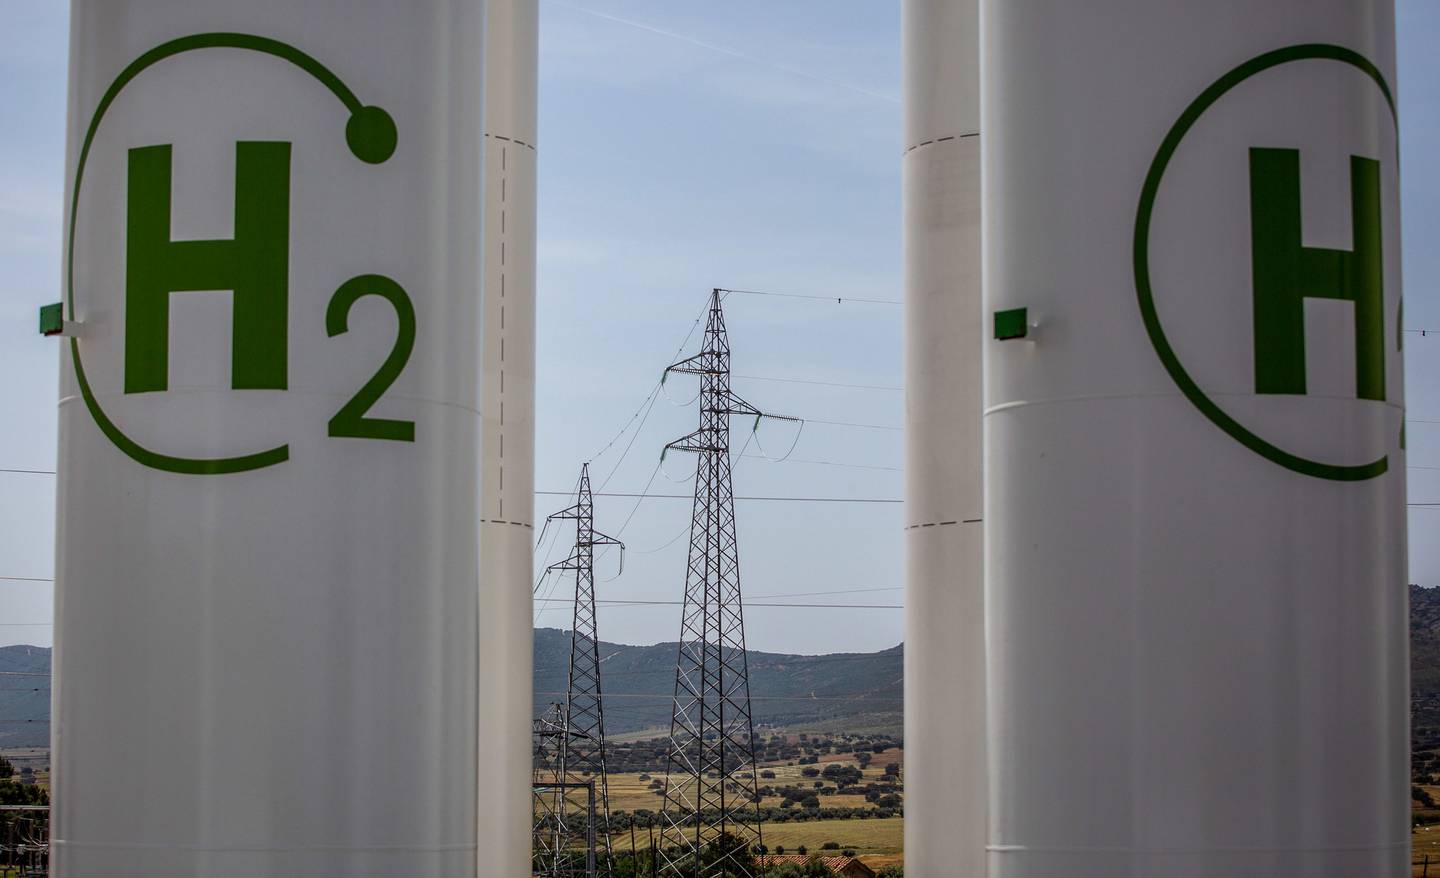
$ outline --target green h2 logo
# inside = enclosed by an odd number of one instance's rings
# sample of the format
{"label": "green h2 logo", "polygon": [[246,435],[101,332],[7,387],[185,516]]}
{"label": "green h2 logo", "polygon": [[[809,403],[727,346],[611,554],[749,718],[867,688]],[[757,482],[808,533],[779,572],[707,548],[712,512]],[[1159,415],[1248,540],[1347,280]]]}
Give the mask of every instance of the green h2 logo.
{"label": "green h2 logo", "polygon": [[1264,394],[1305,394],[1307,386],[1305,367],[1304,300],[1308,297],[1342,300],[1354,303],[1357,394],[1362,399],[1385,401],[1385,340],[1383,306],[1383,255],[1379,161],[1352,155],[1350,162],[1353,249],[1349,251],[1302,247],[1299,150],[1255,148],[1250,151],[1250,167],[1255,355],[1255,391]]}
{"label": "green h2 logo", "polygon": [[[288,342],[291,143],[242,141],[236,144],[233,239],[174,241],[170,227],[172,199],[172,145],[138,147],[128,152],[125,261],[124,394],[141,394],[167,391],[170,349],[169,297],[190,291],[232,290],[232,388],[238,390],[286,390],[288,386]],[[209,33],[172,40],[145,53],[124,69],[102,97],[88,128],[75,171],[67,252],[69,319],[75,320],[74,283],[75,229],[85,168],[93,140],[107,110],[122,90],[148,67],[178,54],[212,48],[244,49],[288,61],[326,86],[351,113],[344,134],[353,157],[371,165],[386,162],[397,146],[394,120],[381,108],[364,105],[334,74],[306,53],[278,41],[246,34]],[[368,417],[367,412],[403,371],[415,344],[416,320],[413,306],[403,287],[384,275],[366,273],[344,282],[330,299],[324,319],[329,337],[347,332],[349,309],[362,297],[376,295],[392,304],[400,325],[393,348],[379,370],[328,422],[328,436],[412,442],[414,422]],[[288,444],[241,456],[212,459],[183,458],[159,453],[133,440],[104,412],[86,377],[79,340],[71,338],[72,360],[82,397],[99,428],[121,451],[145,466],[177,473],[210,474],[242,472],[272,466],[290,459]]]}
{"label": "green h2 logo", "polygon": [[283,390],[287,388],[290,159],[290,143],[240,142],[236,149],[234,238],[230,240],[173,241],[170,234],[172,146],[164,145],[133,149],[129,152],[126,251],[124,391],[131,394],[167,390],[169,347],[169,296],[183,291],[232,290],[232,388]]}
{"label": "green h2 logo", "polygon": [[[1349,250],[1303,246],[1300,150],[1256,144],[1248,150],[1251,308],[1253,323],[1253,390],[1256,395],[1307,395],[1305,311],[1306,299],[1342,300],[1353,304],[1356,397],[1363,401],[1386,402],[1386,318],[1381,183],[1383,162],[1371,157],[1349,156],[1349,180],[1352,239]],[[1153,160],[1142,189],[1134,240],[1134,269],[1140,311],[1148,336],[1168,373],[1185,396],[1216,426],[1254,452],[1297,473],[1330,480],[1355,481],[1377,477],[1388,470],[1388,454],[1357,464],[1325,463],[1284,449],[1232,415],[1206,393],[1182,363],[1162,326],[1152,287],[1150,237],[1158,191],[1178,148],[1201,118],[1225,94],[1256,75],[1295,61],[1333,61],[1365,74],[1383,96],[1393,124],[1394,101],[1386,81],[1374,64],[1351,49],[1323,44],[1304,44],[1269,52],[1230,70],[1193,101],[1171,128]]]}

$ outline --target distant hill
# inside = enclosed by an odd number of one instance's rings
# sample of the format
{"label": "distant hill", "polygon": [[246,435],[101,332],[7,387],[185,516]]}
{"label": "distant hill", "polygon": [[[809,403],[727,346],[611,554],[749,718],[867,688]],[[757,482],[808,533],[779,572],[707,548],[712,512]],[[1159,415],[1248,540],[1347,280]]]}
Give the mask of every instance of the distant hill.
{"label": "distant hill", "polygon": [[[819,656],[790,655],[751,651],[748,656],[755,723],[807,731],[833,731],[898,735],[902,734],[903,645],[875,653],[841,653]],[[668,729],[677,643],[637,646],[601,642],[602,680],[607,697],[607,730],[614,735]],[[1416,771],[1440,776],[1440,588],[1410,587],[1411,616],[1412,734]],[[48,745],[49,685],[46,677],[10,676],[16,674],[49,674],[51,649],[31,646],[0,647],[0,717],[0,749]],[[534,687],[537,714],[550,703],[564,699],[570,643],[569,633],[552,627],[535,630]]]}
{"label": "distant hill", "polygon": [[1440,775],[1440,588],[1422,588],[1411,584],[1410,589],[1411,689],[1412,773],[1417,776]]}
{"label": "distant hill", "polygon": [[[902,734],[903,645],[875,653],[840,653],[818,656],[790,655],[751,651],[747,653],[753,716],[755,723],[801,730]],[[669,728],[678,644],[671,642],[646,647],[600,642],[607,734]],[[556,628],[535,630],[535,703],[538,714],[550,703],[563,700],[568,671],[570,634]]]}
{"label": "distant hill", "polygon": [[[754,719],[757,724],[780,725],[801,730],[902,734],[903,651],[899,646],[877,653],[841,653],[823,656],[788,655],[750,651],[748,657]],[[633,646],[601,642],[602,682],[606,698],[607,732],[615,735],[669,727],[677,643]],[[0,675],[0,748],[47,746],[49,739],[49,678]],[[564,701],[571,639],[568,632],[547,627],[535,630],[534,685],[537,714],[553,701]],[[49,674],[51,649],[31,646],[0,647],[0,672]]]}
{"label": "distant hill", "polygon": [[[751,651],[747,654],[755,723],[801,730],[900,735],[902,731],[903,645],[875,653],[840,653],[816,657]],[[602,678],[606,698],[607,731],[614,735],[668,729],[677,643],[637,646],[601,642]],[[1412,737],[1416,772],[1440,776],[1440,588],[1411,587],[1411,611]],[[0,749],[48,745],[49,681],[44,677],[10,676],[16,674],[49,674],[51,649],[31,646],[0,647],[0,720]],[[569,633],[552,627],[535,630],[534,683],[536,713],[564,697],[570,646]]]}
{"label": "distant hill", "polygon": [[[50,689],[48,676],[51,663],[51,649],[32,646],[0,646],[0,748],[49,746]],[[45,676],[24,676],[30,674],[39,674]]]}

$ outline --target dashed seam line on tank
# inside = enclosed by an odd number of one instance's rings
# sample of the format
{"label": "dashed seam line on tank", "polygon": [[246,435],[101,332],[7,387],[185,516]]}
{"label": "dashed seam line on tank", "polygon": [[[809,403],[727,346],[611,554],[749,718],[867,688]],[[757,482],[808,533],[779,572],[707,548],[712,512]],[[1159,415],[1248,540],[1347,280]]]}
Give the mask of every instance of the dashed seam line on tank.
{"label": "dashed seam line on tank", "polygon": [[975,518],[976,519],[950,520],[915,524],[904,527],[904,530],[909,530],[923,528],[961,524],[981,523],[983,519]]}
{"label": "dashed seam line on tank", "polygon": [[517,521],[509,521],[498,519],[489,519],[481,518],[479,522],[515,526],[532,529],[533,531],[533,524]]}
{"label": "dashed seam line on tank", "polygon": [[[505,485],[504,475],[506,368],[506,343],[507,329],[505,317],[507,290],[506,248],[508,233],[508,147],[502,146],[501,158],[500,195],[499,320],[498,431],[497,512],[503,516]],[[536,146],[519,139],[497,134],[485,133],[485,137],[521,146],[536,152]],[[501,518],[493,519],[482,518],[480,522],[512,525],[533,530],[533,523],[506,520]]]}
{"label": "dashed seam line on tank", "polygon": [[978,137],[980,132],[976,132],[957,135],[947,136],[924,141],[907,147],[902,154],[907,154],[919,148],[931,145],[955,140],[963,138]]}
{"label": "dashed seam line on tank", "polygon": [[518,139],[496,134],[485,133],[483,137],[491,138],[516,144],[530,149],[534,151],[538,148],[534,145]]}
{"label": "dashed seam line on tank", "polygon": [[[504,449],[505,427],[504,411],[505,395],[505,346],[506,334],[502,315],[499,330],[499,357],[498,442],[498,513],[503,516],[504,508]],[[502,147],[502,158],[500,204],[500,257],[499,264],[500,294],[499,313],[504,315],[506,290],[506,265],[505,258],[506,236],[506,206],[508,174],[508,147]],[[509,139],[494,135],[498,139]]]}

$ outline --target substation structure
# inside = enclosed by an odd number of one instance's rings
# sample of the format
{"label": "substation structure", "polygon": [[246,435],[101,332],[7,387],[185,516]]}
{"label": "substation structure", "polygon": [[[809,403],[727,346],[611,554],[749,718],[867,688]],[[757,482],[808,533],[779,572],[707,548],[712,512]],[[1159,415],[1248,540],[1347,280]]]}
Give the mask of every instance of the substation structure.
{"label": "substation structure", "polygon": [[[563,781],[562,755],[572,736],[566,727],[564,705],[554,702],[547,713],[536,718],[533,723],[532,844],[531,875],[546,878],[593,878],[597,875],[595,781],[570,783]],[[576,814],[583,815],[578,822],[575,818]]]}

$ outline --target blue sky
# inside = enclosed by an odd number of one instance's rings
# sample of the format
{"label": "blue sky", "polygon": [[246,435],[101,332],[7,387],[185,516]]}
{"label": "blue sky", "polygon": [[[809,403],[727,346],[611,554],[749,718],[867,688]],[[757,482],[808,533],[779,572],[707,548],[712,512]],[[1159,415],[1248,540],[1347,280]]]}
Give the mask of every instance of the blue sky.
{"label": "blue sky", "polygon": [[[695,428],[694,385],[677,376],[641,418],[632,418],[702,311],[710,287],[891,300],[901,297],[899,3],[894,0],[737,0],[722,6],[671,0],[542,0],[539,228],[538,489],[569,491],[584,459],[610,491],[658,493],[688,494],[693,460],[673,454],[657,469],[662,445]],[[902,492],[901,312],[895,306],[734,294],[726,301],[738,392],[764,410],[811,419],[796,443],[793,425],[762,425],[735,474],[738,495],[898,498]],[[0,306],[0,469],[54,470],[57,345],[35,335],[36,308],[58,298],[67,41],[66,4],[42,0],[0,0],[0,257],[7,279]],[[1413,501],[1440,501],[1440,302],[1432,291],[1440,272],[1440,162],[1440,66],[1430,49],[1440,36],[1440,5],[1428,0],[1398,2],[1407,323],[1437,330],[1435,338],[1407,337],[1411,466],[1410,480]],[[898,606],[902,598],[902,514],[898,504],[741,502],[738,515],[744,585],[752,604],[780,601]],[[54,524],[53,479],[46,475],[0,472],[0,575],[41,581],[0,580],[0,643],[50,642],[50,599]],[[629,543],[625,574],[611,581],[614,557],[601,562],[602,599],[677,600],[683,585],[687,500],[599,498],[597,526]],[[895,609],[794,609],[751,606],[747,615],[751,646],[790,653],[879,649],[903,639],[902,613]],[[679,607],[630,605],[601,609],[601,637],[634,644],[675,638]],[[1411,515],[1412,581],[1440,585],[1440,508],[1414,508]],[[566,625],[566,607],[547,602],[537,624]],[[537,515],[564,507],[565,497],[540,495]],[[547,582],[541,594],[562,597],[567,585]],[[771,380],[779,378],[873,387],[836,387]],[[737,446],[750,427],[737,422]]]}

